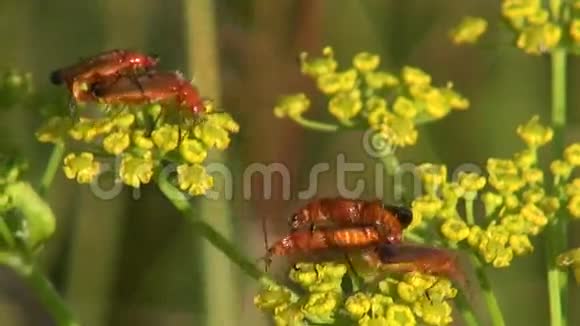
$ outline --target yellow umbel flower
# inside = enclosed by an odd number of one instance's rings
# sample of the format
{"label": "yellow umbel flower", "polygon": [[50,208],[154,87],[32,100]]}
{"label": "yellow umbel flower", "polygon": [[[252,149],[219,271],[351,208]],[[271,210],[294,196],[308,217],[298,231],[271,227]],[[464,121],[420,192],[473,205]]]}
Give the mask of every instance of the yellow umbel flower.
{"label": "yellow umbel flower", "polygon": [[380,62],[380,56],[366,52],[361,52],[356,55],[353,59],[353,66],[359,71],[363,73],[373,71],[379,66]]}
{"label": "yellow umbel flower", "polygon": [[516,43],[517,47],[532,55],[540,55],[556,47],[561,39],[562,31],[560,26],[550,23],[546,23],[541,25],[529,25],[521,31]]}
{"label": "yellow umbel flower", "polygon": [[355,117],[361,110],[363,106],[361,99],[361,93],[357,88],[355,90],[348,92],[339,93],[333,96],[330,101],[328,106],[329,108],[329,112],[337,118],[341,123],[349,124],[351,119]]}
{"label": "yellow umbel flower", "polygon": [[359,292],[351,296],[346,300],[344,305],[347,311],[353,319],[359,319],[363,317],[371,308],[371,298],[367,294]]}
{"label": "yellow umbel flower", "polygon": [[149,183],[153,175],[153,170],[154,164],[150,157],[148,158],[143,158],[135,157],[131,155],[124,155],[122,160],[120,169],[119,174],[124,183],[135,188],[139,188],[142,183]]}
{"label": "yellow umbel flower", "polygon": [[570,145],[565,149],[564,153],[564,157],[567,162],[571,165],[576,167],[580,166],[580,143],[575,143]]}
{"label": "yellow umbel flower", "polygon": [[431,84],[431,76],[422,70],[416,67],[406,66],[402,68],[402,77],[406,84],[410,85],[419,86],[425,86]]}
{"label": "yellow umbel flower", "polygon": [[204,194],[207,190],[213,187],[213,179],[206,171],[204,167],[198,164],[191,165],[181,165],[177,167],[178,177],[178,183],[181,190],[187,190],[191,195],[195,196]]}
{"label": "yellow umbel flower", "polygon": [[130,144],[130,138],[128,132],[119,131],[117,132],[111,133],[104,138],[103,143],[103,147],[105,151],[111,154],[117,155],[121,154],[124,150],[128,148]]}
{"label": "yellow umbel flower", "polygon": [[67,178],[72,179],[76,178],[77,182],[82,184],[86,183],[90,183],[99,172],[100,166],[98,162],[94,161],[94,155],[88,152],[84,152],[79,155],[72,153],[68,155],[64,158],[64,164],[63,169],[65,174]]}
{"label": "yellow umbel flower", "polygon": [[484,34],[487,28],[487,22],[485,19],[478,17],[473,17],[469,16],[464,18],[455,28],[451,30],[449,34],[451,39],[453,43],[458,44],[472,44],[477,42],[480,36]]}
{"label": "yellow umbel flower", "polygon": [[334,58],[334,53],[332,47],[325,47],[322,52],[323,56],[319,57],[309,58],[308,53],[304,52],[300,53],[301,68],[302,74],[317,78],[319,76],[335,72],[338,65],[337,61]]}
{"label": "yellow umbel flower", "polygon": [[572,21],[569,28],[569,33],[572,38],[574,41],[575,42],[580,42],[580,19],[576,18],[572,20]]}
{"label": "yellow umbel flower", "polygon": [[552,129],[541,124],[539,120],[539,116],[534,116],[524,125],[518,126],[517,131],[518,134],[530,148],[536,148],[540,146],[544,145],[552,140],[554,133]]}
{"label": "yellow umbel flower", "polygon": [[155,129],[152,133],[152,139],[154,143],[160,150],[164,152],[168,152],[176,148],[178,144],[179,140],[180,134],[178,127],[174,125],[165,124],[159,128]]}
{"label": "yellow umbel flower", "polygon": [[303,113],[307,111],[310,106],[310,101],[307,96],[303,93],[297,93],[299,94],[290,95],[282,97],[278,102],[274,109],[274,115],[279,118],[287,117],[293,118],[300,117]]}

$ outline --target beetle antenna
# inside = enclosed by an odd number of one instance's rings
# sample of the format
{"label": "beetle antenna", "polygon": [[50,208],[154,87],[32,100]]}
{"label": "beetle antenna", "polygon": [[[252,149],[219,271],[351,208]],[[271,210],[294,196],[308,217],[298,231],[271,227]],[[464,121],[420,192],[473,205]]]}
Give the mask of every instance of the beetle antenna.
{"label": "beetle antenna", "polygon": [[268,272],[269,267],[271,263],[268,240],[267,224],[267,220],[265,216],[263,216],[262,219],[262,228],[264,240],[264,244],[266,253],[265,256],[260,259],[264,261],[265,265],[265,272]]}

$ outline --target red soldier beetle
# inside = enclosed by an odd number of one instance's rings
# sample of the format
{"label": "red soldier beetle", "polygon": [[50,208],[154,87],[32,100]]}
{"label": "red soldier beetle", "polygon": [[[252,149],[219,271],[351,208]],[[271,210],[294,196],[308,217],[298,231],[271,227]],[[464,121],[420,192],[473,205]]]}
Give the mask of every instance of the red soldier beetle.
{"label": "red soldier beetle", "polygon": [[412,211],[402,206],[385,205],[379,200],[369,201],[340,198],[323,198],[311,202],[302,208],[290,218],[290,225],[293,230],[308,226],[312,228],[328,225],[345,226],[376,226],[385,241],[392,243],[401,241],[402,230],[408,226],[412,220]]}
{"label": "red soldier beetle", "polygon": [[93,84],[106,79],[113,81],[123,76],[128,76],[139,87],[141,87],[136,80],[136,74],[141,71],[147,71],[153,68],[159,61],[157,57],[133,51],[116,49],[101,53],[72,65],[55,70],[50,75],[50,81],[54,84],[59,85],[65,83],[71,94],[70,108],[73,109],[73,99],[78,102],[94,101],[95,99],[89,91]]}

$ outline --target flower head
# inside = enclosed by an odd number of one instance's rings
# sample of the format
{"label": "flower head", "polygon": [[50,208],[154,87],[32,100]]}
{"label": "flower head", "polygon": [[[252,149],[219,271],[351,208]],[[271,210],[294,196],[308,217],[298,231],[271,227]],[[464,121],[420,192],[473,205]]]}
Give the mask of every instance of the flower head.
{"label": "flower head", "polygon": [[530,25],[526,27],[521,31],[516,43],[517,47],[532,55],[540,55],[557,46],[562,36],[562,31],[560,26],[550,23],[546,23],[541,25]]}
{"label": "flower head", "polygon": [[480,36],[484,34],[487,28],[487,22],[485,19],[478,17],[466,17],[450,32],[450,36],[454,44],[472,44],[477,42]]}
{"label": "flower head", "polygon": [[374,70],[378,68],[380,61],[380,56],[366,52],[361,52],[356,55],[353,59],[353,66],[361,72],[369,72]]}
{"label": "flower head", "polygon": [[56,143],[63,142],[68,132],[72,126],[72,120],[69,118],[55,116],[50,118],[35,134],[37,139],[41,142],[52,143]]}
{"label": "flower head", "polygon": [[178,179],[178,183],[181,190],[185,190],[189,192],[193,196],[205,194],[204,193],[213,186],[213,179],[206,171],[204,167],[198,164],[188,165],[184,164],[177,167]]}
{"label": "flower head", "polygon": [[103,147],[105,151],[112,154],[117,155],[121,154],[124,150],[128,148],[130,144],[130,138],[127,132],[118,131],[110,134],[105,137],[103,141]]}
{"label": "flower head", "polygon": [[303,92],[298,94],[290,95],[282,97],[274,109],[274,113],[276,117],[281,118],[288,116],[288,117],[293,118],[300,117],[303,113],[307,111],[310,106],[310,101]]}
{"label": "flower head", "polygon": [[567,162],[571,165],[576,167],[580,166],[580,143],[575,143],[570,145],[565,149],[564,153],[564,157]]}
{"label": "flower head", "polygon": [[177,126],[167,124],[153,131],[152,135],[152,139],[155,145],[162,151],[167,152],[171,151],[177,147],[179,140],[180,135],[180,131]]}
{"label": "flower head", "polygon": [[78,155],[73,153],[67,155],[64,159],[64,165],[63,169],[66,176],[70,179],[76,179],[78,183],[90,183],[99,172],[100,167],[99,163],[94,161],[94,157],[92,153],[84,152]]}
{"label": "flower head", "polygon": [[551,128],[543,126],[539,121],[539,116],[535,116],[524,125],[518,126],[517,131],[518,134],[530,148],[536,148],[540,146],[544,145],[552,140],[553,136],[553,131]]}
{"label": "flower head", "polygon": [[153,175],[153,170],[154,164],[150,157],[144,158],[136,157],[132,155],[128,154],[123,156],[119,173],[124,183],[135,188],[139,188],[142,183],[149,183]]}
{"label": "flower head", "polygon": [[319,57],[310,58],[307,52],[300,53],[301,69],[302,73],[309,76],[316,77],[327,74],[332,73],[336,70],[338,64],[334,58],[334,53],[332,47],[325,47],[322,52],[323,56]]}

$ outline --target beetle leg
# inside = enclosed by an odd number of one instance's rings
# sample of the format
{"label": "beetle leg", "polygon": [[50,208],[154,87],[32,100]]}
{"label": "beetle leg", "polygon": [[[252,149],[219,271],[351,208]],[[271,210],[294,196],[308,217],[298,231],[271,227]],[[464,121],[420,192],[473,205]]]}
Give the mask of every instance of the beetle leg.
{"label": "beetle leg", "polygon": [[69,113],[73,121],[73,122],[77,122],[79,119],[79,117],[77,105],[75,100],[73,96],[71,95],[70,94],[68,101],[68,107]]}

